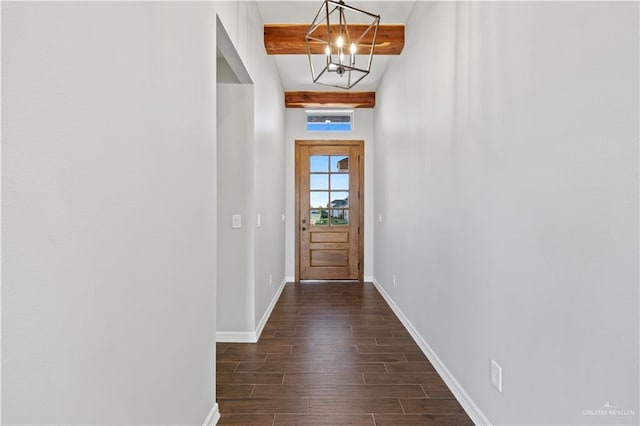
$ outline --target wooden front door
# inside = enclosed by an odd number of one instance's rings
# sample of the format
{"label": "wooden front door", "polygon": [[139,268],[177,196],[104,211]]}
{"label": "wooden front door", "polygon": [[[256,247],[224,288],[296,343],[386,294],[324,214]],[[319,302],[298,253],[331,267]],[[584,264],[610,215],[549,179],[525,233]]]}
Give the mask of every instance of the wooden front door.
{"label": "wooden front door", "polygon": [[363,280],[363,198],[364,162],[363,141],[296,141],[296,280]]}

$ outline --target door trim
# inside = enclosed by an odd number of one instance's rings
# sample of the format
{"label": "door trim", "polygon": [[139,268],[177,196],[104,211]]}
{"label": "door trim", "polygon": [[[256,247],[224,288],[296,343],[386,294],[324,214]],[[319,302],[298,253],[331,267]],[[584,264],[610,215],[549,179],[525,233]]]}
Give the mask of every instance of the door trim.
{"label": "door trim", "polygon": [[300,177],[300,164],[301,166],[300,149],[301,146],[326,147],[337,146],[335,147],[353,146],[357,146],[361,148],[361,157],[358,169],[359,181],[359,194],[360,198],[359,207],[359,217],[358,224],[359,228],[358,245],[359,279],[360,283],[364,281],[364,196],[364,163],[364,140],[295,140],[295,171],[294,175],[295,183],[295,253],[295,281],[300,282],[300,218],[300,187],[299,183]]}

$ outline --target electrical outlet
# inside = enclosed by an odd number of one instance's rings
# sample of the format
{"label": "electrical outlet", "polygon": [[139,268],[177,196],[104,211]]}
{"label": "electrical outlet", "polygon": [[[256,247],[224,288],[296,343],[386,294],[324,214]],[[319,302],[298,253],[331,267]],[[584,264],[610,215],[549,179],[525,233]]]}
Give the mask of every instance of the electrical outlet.
{"label": "electrical outlet", "polygon": [[396,275],[394,273],[392,277],[393,286],[396,287],[397,287]]}
{"label": "electrical outlet", "polygon": [[269,276],[269,286],[272,286],[273,282],[272,275],[271,273]]}
{"label": "electrical outlet", "polygon": [[259,214],[257,214],[257,227],[261,227],[261,215]]}
{"label": "electrical outlet", "polygon": [[502,392],[502,369],[500,365],[498,364],[493,360],[491,360],[491,375],[490,373],[491,382],[497,389],[500,392]]}
{"label": "electrical outlet", "polygon": [[383,216],[380,212],[378,219],[379,223],[382,223],[383,219]]}
{"label": "electrical outlet", "polygon": [[285,222],[286,217],[284,213],[281,215],[281,221],[284,222]]}
{"label": "electrical outlet", "polygon": [[233,215],[232,216],[232,228],[241,228],[242,226],[241,215],[239,214],[235,214]]}

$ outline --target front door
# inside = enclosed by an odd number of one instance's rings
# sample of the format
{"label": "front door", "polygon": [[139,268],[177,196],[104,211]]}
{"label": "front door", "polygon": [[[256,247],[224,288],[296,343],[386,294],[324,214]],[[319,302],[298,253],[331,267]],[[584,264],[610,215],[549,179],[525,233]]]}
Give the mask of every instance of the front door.
{"label": "front door", "polygon": [[363,178],[364,174],[363,141],[296,141],[296,280],[363,280]]}

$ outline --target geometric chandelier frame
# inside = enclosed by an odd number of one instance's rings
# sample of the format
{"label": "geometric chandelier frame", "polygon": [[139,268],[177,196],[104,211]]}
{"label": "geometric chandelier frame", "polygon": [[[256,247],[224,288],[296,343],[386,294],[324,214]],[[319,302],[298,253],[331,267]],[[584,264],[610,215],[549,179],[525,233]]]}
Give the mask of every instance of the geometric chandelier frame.
{"label": "geometric chandelier frame", "polygon": [[380,16],[347,5],[341,0],[324,0],[306,34],[305,39],[311,72],[314,83],[345,89],[350,89],[370,73],[371,66],[380,20]]}

